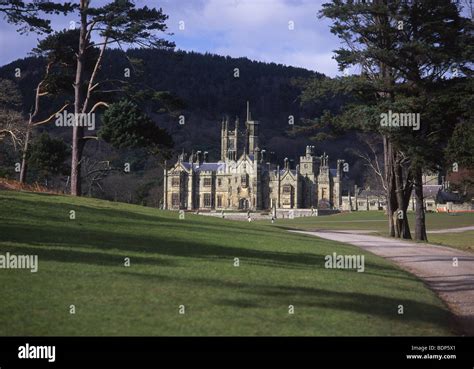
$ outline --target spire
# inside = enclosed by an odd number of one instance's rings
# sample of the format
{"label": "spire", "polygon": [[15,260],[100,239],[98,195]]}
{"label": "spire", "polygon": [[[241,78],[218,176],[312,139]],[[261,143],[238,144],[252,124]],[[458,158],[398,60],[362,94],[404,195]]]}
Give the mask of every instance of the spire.
{"label": "spire", "polygon": [[247,151],[249,143],[249,133],[247,128],[245,135],[245,139],[244,152],[244,156],[247,155]]}
{"label": "spire", "polygon": [[247,101],[247,122],[251,120],[251,117],[249,105],[249,101]]}
{"label": "spire", "polygon": [[325,152],[324,152],[321,158],[322,158],[321,163],[322,166],[328,166],[328,157]]}

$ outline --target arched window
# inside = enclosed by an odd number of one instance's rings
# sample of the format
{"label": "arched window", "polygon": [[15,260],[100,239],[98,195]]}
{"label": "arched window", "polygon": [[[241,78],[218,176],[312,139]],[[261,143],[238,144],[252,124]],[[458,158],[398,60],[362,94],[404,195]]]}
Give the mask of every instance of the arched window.
{"label": "arched window", "polygon": [[292,186],[290,185],[284,185],[283,188],[283,193],[286,194],[291,194],[292,190]]}
{"label": "arched window", "polygon": [[171,182],[172,182],[172,186],[175,187],[179,187],[180,185],[180,177],[178,176],[173,176]]}
{"label": "arched window", "polygon": [[180,206],[180,200],[179,193],[172,193],[172,205],[173,207],[177,207]]}

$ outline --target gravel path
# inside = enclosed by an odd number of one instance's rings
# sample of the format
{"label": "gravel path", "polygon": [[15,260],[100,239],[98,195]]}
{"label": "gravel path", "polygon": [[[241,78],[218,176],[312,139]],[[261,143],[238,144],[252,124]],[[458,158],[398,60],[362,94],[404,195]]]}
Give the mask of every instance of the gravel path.
{"label": "gravel path", "polygon": [[[466,335],[474,336],[474,255],[470,253],[461,251],[447,247],[412,242],[359,233],[345,233],[325,230],[312,232],[306,231],[291,231],[299,233],[310,235],[354,245],[390,260],[421,279],[445,301],[458,320]],[[458,266],[453,265],[453,258],[457,258]]]}

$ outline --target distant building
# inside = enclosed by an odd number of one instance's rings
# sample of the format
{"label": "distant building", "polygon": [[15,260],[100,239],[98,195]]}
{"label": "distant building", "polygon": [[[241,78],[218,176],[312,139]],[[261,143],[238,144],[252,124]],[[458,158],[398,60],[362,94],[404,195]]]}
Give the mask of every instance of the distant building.
{"label": "distant building", "polygon": [[194,152],[187,157],[183,152],[173,166],[164,170],[164,209],[204,210],[240,210],[289,209],[340,209],[342,205],[342,193],[348,182],[343,172],[344,160],[337,160],[336,168],[329,168],[329,159],[327,155],[315,156],[313,146],[308,146],[295,169],[290,168],[289,160],[285,158],[283,168],[270,161],[265,151],[259,148],[259,122],[251,119],[249,109],[247,104],[247,117],[244,130],[240,131],[238,117],[232,130],[227,119],[222,120],[221,135],[221,159],[216,162],[209,162],[207,152]]}
{"label": "distant building", "polygon": [[[423,185],[423,191],[424,209],[429,212],[458,211],[468,211],[473,210],[472,202],[468,203],[462,203],[462,200],[458,193],[452,192],[446,187],[446,183],[441,184],[429,184]],[[381,190],[362,189],[354,186],[353,194],[342,196],[342,204],[339,210],[348,211],[365,211],[386,210],[387,206],[385,192]],[[413,189],[409,202],[407,211],[415,211],[416,203],[415,195]],[[429,181],[432,183],[437,181]]]}
{"label": "distant building", "polygon": [[[424,209],[429,212],[457,210],[470,210],[472,207],[470,203],[463,204],[461,198],[458,193],[448,191],[444,184],[437,185],[423,185]],[[415,196],[413,191],[409,204],[409,210],[415,210],[416,204]]]}
{"label": "distant building", "polygon": [[440,184],[444,179],[445,178],[441,176],[440,172],[425,171],[422,176],[422,181],[423,185],[440,185]]}
{"label": "distant building", "polygon": [[365,211],[386,210],[386,199],[384,191],[358,188],[357,186],[354,186],[353,196],[352,193],[342,197],[342,203],[341,210],[350,211]]}

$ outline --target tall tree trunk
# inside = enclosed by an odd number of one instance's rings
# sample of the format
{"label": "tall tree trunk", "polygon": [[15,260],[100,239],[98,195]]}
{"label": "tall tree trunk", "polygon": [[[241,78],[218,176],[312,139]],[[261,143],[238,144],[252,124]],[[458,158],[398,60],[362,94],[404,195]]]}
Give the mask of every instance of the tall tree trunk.
{"label": "tall tree trunk", "polygon": [[82,196],[81,183],[81,162],[84,144],[83,137],[84,133],[84,127],[73,127],[73,143],[72,148],[71,171],[71,195],[78,196]]}
{"label": "tall tree trunk", "polygon": [[[395,217],[397,208],[396,187],[394,168],[395,161],[394,148],[389,135],[383,134],[384,150],[384,167],[386,190],[386,201],[388,221],[388,229],[390,237],[396,237],[396,221]],[[392,87],[394,83],[393,76],[391,69],[386,63],[379,61],[379,77],[383,83],[383,87],[379,93],[380,97],[389,101],[393,101],[394,97],[394,93]],[[387,32],[389,20],[386,14],[378,13],[375,17],[376,32],[380,41],[388,48],[390,43],[390,38]],[[374,3],[378,6],[384,4],[385,0],[375,0]]]}
{"label": "tall tree trunk", "polygon": [[393,215],[396,209],[396,203],[395,188],[393,172],[392,168],[393,162],[393,152],[392,145],[388,137],[385,135],[383,136],[384,152],[384,171],[386,187],[386,201],[388,221],[388,232],[390,237],[395,237],[395,226],[394,222]]}
{"label": "tall tree trunk", "polygon": [[415,212],[415,239],[421,241],[428,241],[427,237],[425,219],[424,202],[422,176],[422,168],[418,166],[415,169],[414,188],[415,186],[415,199],[416,203]]}
{"label": "tall tree trunk", "polygon": [[406,191],[411,191],[411,187],[409,188],[405,188],[403,182],[403,168],[400,162],[400,158],[396,158],[394,165],[395,180],[396,190],[397,208],[396,221],[397,236],[406,239],[411,239],[411,235],[408,220],[407,214],[409,195],[407,201]]}
{"label": "tall tree trunk", "polygon": [[71,195],[77,196],[81,196],[81,162],[84,143],[83,141],[84,133],[84,128],[78,126],[80,114],[82,110],[83,99],[83,95],[82,91],[84,79],[84,56],[87,45],[87,16],[86,12],[88,4],[88,0],[81,0],[80,5],[81,21],[79,45],[77,56],[77,62],[74,88],[75,98],[74,104],[75,120],[75,124],[73,127],[72,148],[71,169]]}
{"label": "tall tree trunk", "polygon": [[26,183],[27,167],[27,152],[29,148],[29,143],[31,131],[31,119],[30,117],[30,121],[28,124],[25,139],[22,155],[22,159],[20,171],[20,175],[19,182],[22,184]]}

